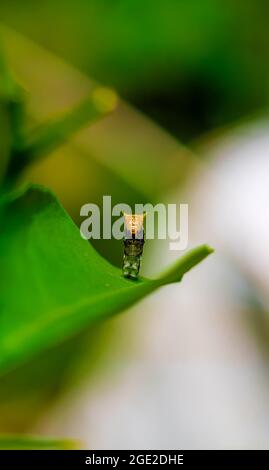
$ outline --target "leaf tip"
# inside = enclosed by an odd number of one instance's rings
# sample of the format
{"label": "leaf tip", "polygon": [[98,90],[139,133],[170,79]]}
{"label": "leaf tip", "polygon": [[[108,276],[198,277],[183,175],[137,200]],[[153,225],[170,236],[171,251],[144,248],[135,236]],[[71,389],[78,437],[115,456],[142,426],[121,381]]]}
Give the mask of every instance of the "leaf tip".
{"label": "leaf tip", "polygon": [[162,284],[167,284],[181,281],[185,273],[186,273],[202,261],[212,253],[214,252],[214,249],[208,245],[204,244],[206,245],[201,245],[191,250],[186,253],[169,269],[159,278]]}
{"label": "leaf tip", "polygon": [[209,255],[215,252],[215,249],[210,246],[206,244],[204,245],[203,245],[199,248],[203,248],[206,253],[207,251],[208,256]]}

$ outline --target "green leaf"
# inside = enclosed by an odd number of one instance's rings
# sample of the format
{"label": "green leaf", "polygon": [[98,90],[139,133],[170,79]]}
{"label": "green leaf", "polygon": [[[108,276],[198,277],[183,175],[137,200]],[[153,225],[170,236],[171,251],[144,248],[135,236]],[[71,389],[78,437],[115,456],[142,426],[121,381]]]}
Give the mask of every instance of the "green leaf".
{"label": "green leaf", "polygon": [[113,266],[100,256],[89,243],[81,237],[78,229],[51,193],[34,185],[22,193],[16,193],[2,201],[2,222],[0,245],[1,270],[4,274],[0,286],[0,375],[29,359],[39,352],[59,343],[81,331],[91,323],[104,319],[125,309],[140,299],[162,286],[174,282],[180,281],[185,273],[213,251],[207,246],[198,247],[185,255],[165,273],[153,280],[145,279],[134,281],[123,278],[119,269]]}
{"label": "green leaf", "polygon": [[34,436],[20,435],[15,435],[9,434],[7,435],[0,435],[0,450],[69,450],[77,448],[77,445],[74,441],[65,439],[56,439],[46,438]]}

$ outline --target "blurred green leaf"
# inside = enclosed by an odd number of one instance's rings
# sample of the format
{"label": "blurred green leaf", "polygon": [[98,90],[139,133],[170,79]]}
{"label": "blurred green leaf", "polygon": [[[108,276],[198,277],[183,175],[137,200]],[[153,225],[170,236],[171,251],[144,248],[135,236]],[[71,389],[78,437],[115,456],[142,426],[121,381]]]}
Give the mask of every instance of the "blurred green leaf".
{"label": "blurred green leaf", "polygon": [[0,183],[2,183],[8,168],[15,147],[21,143],[23,128],[23,118],[24,114],[23,109],[23,97],[22,90],[13,78],[7,66],[2,48],[1,37],[0,39]]}
{"label": "blurred green leaf", "polygon": [[141,0],[119,0],[115,2],[101,0],[56,0],[47,0],[41,4],[32,0],[26,2],[2,0],[0,5],[1,17],[5,22],[71,62],[81,69],[103,81],[112,85],[127,98],[181,138],[196,138],[209,129],[226,125],[267,106],[268,100],[268,66],[269,62],[268,7],[266,0],[243,0],[220,2],[213,0],[196,1],[155,0],[153,9],[152,3]]}
{"label": "blurred green leaf", "polygon": [[[76,210],[87,200],[95,201],[96,193],[93,178],[97,166],[105,169],[105,176],[109,171],[111,183],[116,180],[113,188],[108,188],[112,197],[115,189],[120,190],[118,180],[125,182],[124,192],[119,199],[128,203],[126,188],[131,196],[135,192],[151,201],[158,200],[160,194],[171,190],[183,181],[195,162],[192,153],[158,126],[120,99],[116,112],[76,135],[72,142],[56,152],[49,158],[34,166],[24,175],[25,179],[45,185],[53,190],[67,209],[73,213],[72,205],[76,204]],[[13,72],[27,92],[27,106],[28,126],[42,123],[53,116],[65,112],[87,98],[90,90],[96,88],[96,83],[57,57],[18,33],[2,25],[3,41],[8,62]],[[102,175],[98,173],[98,188],[100,194],[109,194],[102,191]],[[61,178],[63,162],[66,162],[65,178]],[[72,195],[72,199],[70,203],[70,185],[76,189]]]}
{"label": "blurred green leaf", "polygon": [[64,439],[57,439],[45,438],[36,436],[12,435],[0,435],[0,450],[67,450],[77,448],[76,442],[70,440]]}
{"label": "blurred green leaf", "polygon": [[6,169],[7,168],[12,146],[12,135],[10,115],[9,111],[10,95],[10,80],[8,75],[2,48],[0,42],[0,183],[2,183]]}
{"label": "blurred green leaf", "polygon": [[71,138],[72,134],[84,127],[86,125],[94,122],[103,117],[114,110],[117,104],[117,97],[115,92],[107,88],[97,87],[92,91],[90,96],[77,105],[72,109],[61,116],[57,118],[52,119],[47,123],[39,126],[26,134],[14,147],[14,154],[9,171],[11,177],[15,176],[28,164],[54,151],[57,147],[61,145]]}
{"label": "blurred green leaf", "polygon": [[21,193],[6,197],[2,204],[1,214],[5,222],[1,229],[0,247],[1,269],[4,274],[0,288],[0,374],[4,373],[49,347],[57,344],[83,330],[87,325],[119,312],[163,285],[181,280],[184,274],[213,251],[205,245],[189,252],[164,274],[154,280],[142,279],[135,282],[121,277],[121,271],[102,258],[87,241],[82,239],[77,228],[52,194],[46,190],[36,187],[32,187]]}
{"label": "blurred green leaf", "polygon": [[10,117],[9,114],[7,102],[0,96],[0,127],[1,131],[0,142],[0,183],[2,183],[8,164],[11,151],[12,142],[11,137]]}

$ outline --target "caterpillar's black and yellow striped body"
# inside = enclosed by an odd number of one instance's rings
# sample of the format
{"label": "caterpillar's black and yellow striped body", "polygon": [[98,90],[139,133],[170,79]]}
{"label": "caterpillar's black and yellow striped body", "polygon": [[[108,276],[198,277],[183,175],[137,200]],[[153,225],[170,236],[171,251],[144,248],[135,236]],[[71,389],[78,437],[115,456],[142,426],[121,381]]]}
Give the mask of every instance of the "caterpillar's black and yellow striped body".
{"label": "caterpillar's black and yellow striped body", "polygon": [[143,222],[144,216],[143,214],[135,215],[124,214],[125,224],[124,252],[123,257],[123,276],[133,279],[137,279],[139,272],[144,243],[144,231]]}

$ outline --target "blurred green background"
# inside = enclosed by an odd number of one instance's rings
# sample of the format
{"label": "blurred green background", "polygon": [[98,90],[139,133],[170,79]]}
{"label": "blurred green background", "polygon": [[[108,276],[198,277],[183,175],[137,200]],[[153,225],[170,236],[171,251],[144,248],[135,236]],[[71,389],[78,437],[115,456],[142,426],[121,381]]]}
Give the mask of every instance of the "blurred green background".
{"label": "blurred green background", "polygon": [[122,96],[185,142],[191,141],[210,129],[224,125],[263,108],[268,105],[269,61],[268,2],[264,0],[242,0],[221,2],[217,0],[170,0],[166,1],[122,0],[41,0],[37,2],[33,0],[1,0],[0,13],[2,21],[20,31],[61,56],[103,84],[114,86]]}

